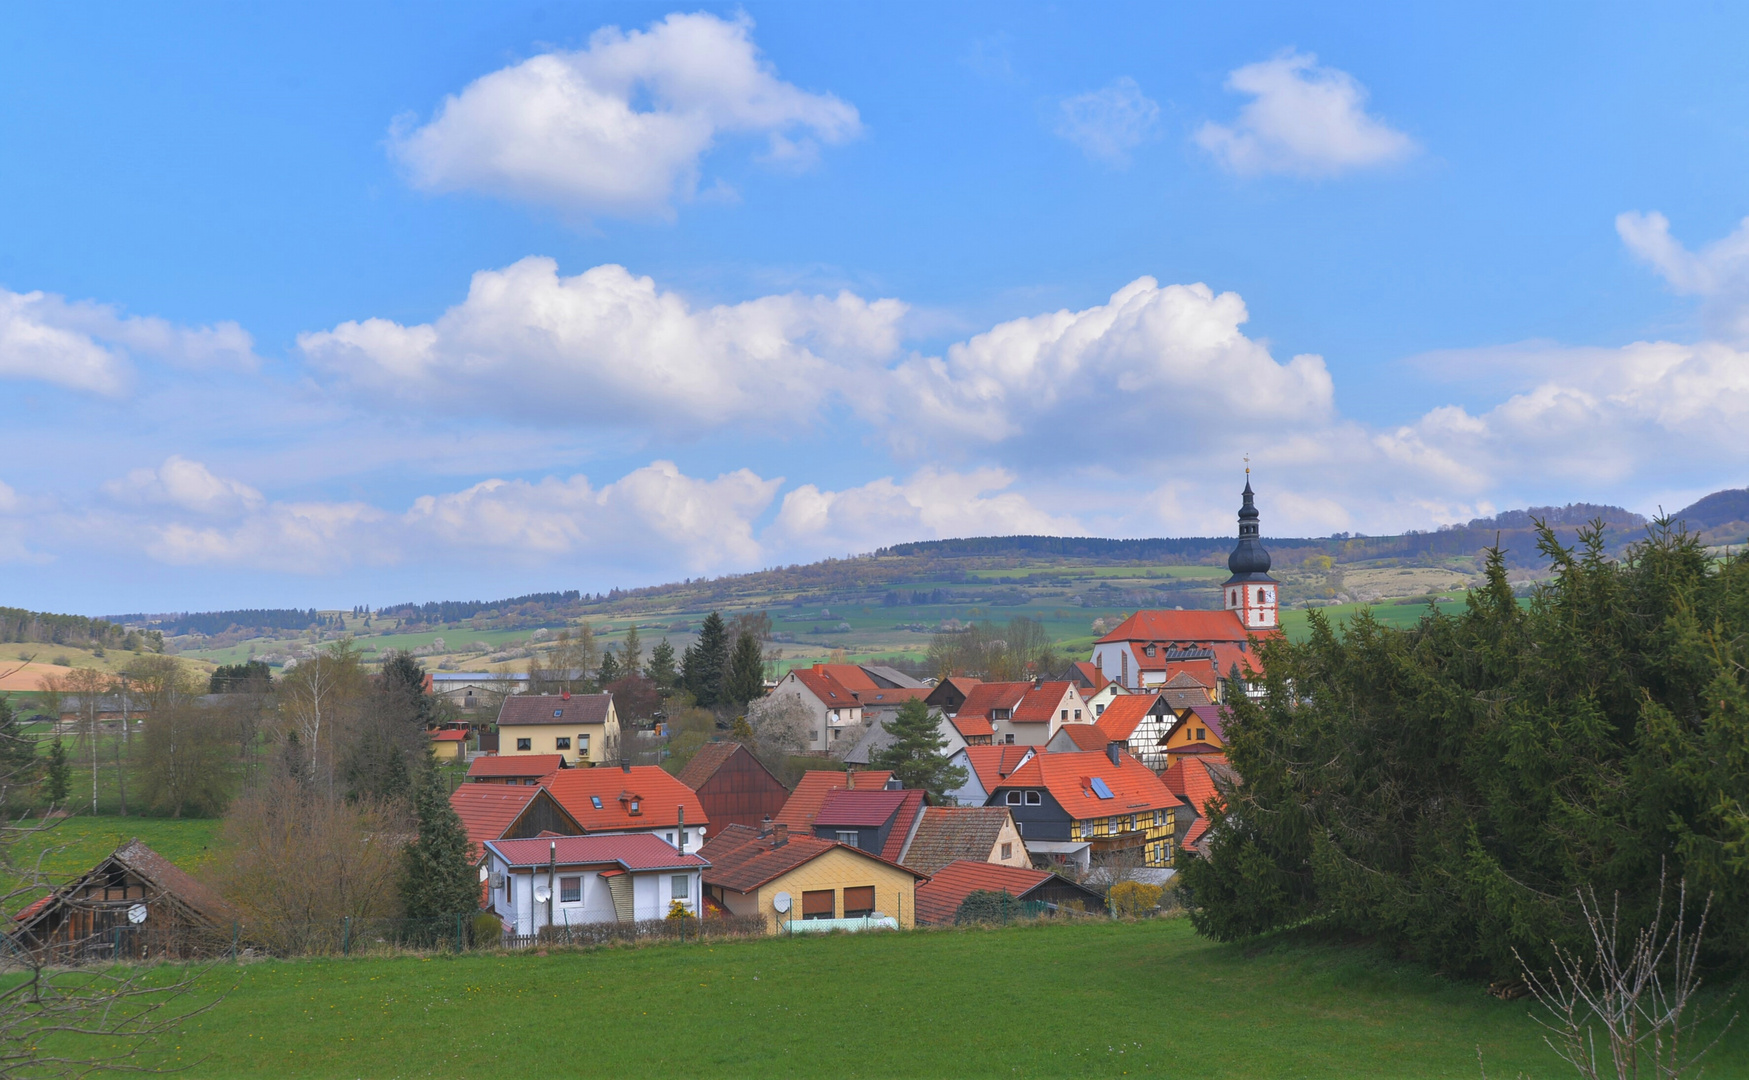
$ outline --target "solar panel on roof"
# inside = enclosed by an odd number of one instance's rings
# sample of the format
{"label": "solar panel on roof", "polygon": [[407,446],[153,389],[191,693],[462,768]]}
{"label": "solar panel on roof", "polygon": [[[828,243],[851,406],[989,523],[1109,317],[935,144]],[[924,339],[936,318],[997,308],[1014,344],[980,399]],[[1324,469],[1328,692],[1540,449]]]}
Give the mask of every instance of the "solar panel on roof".
{"label": "solar panel on roof", "polygon": [[1096,795],[1101,799],[1110,799],[1114,798],[1114,794],[1106,783],[1102,778],[1093,777],[1090,782],[1092,788]]}

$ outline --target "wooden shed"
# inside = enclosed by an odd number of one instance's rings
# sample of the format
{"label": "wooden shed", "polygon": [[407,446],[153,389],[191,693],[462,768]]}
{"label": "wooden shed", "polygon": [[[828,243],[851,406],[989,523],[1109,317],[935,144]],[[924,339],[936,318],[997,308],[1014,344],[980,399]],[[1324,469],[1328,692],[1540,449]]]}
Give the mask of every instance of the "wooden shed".
{"label": "wooden shed", "polygon": [[757,828],[764,820],[780,813],[791,792],[744,745],[735,742],[707,743],[700,748],[677,778],[695,791],[714,830],[719,830],[729,824],[739,824]]}
{"label": "wooden shed", "polygon": [[65,961],[104,958],[181,958],[215,954],[230,948],[239,916],[224,900],[136,838],[124,845],[76,880],[35,901],[13,918],[12,939],[29,950],[48,949]]}

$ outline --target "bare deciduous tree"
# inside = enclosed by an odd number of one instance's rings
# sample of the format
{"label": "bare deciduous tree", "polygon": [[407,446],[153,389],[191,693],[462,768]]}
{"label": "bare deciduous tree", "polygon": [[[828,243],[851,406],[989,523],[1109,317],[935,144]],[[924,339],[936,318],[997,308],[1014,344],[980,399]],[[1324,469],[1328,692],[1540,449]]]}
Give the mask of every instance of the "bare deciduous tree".
{"label": "bare deciduous tree", "polygon": [[400,852],[413,828],[403,809],[364,800],[347,803],[295,778],[281,776],[265,783],[257,794],[237,799],[226,818],[222,834],[227,853],[216,883],[222,894],[246,916],[251,937],[277,951],[300,953],[331,948],[345,918],[385,918],[399,913]]}
{"label": "bare deciduous tree", "polygon": [[[1661,873],[1658,904],[1648,924],[1637,929],[1622,926],[1619,894],[1606,916],[1594,893],[1580,892],[1579,901],[1593,944],[1591,958],[1554,946],[1558,966],[1541,975],[1525,965],[1525,982],[1550,1019],[1536,1018],[1546,1030],[1545,1042],[1587,1080],[1646,1076],[1662,1080],[1674,1080],[1688,1074],[1724,1032],[1695,1049],[1701,1026],[1712,1017],[1690,1009],[1701,984],[1698,960],[1712,898],[1705,903],[1692,931],[1687,922],[1686,882],[1679,883],[1673,921],[1664,924],[1666,883]],[[1598,1047],[1599,1028],[1604,1046]]]}
{"label": "bare deciduous tree", "polygon": [[349,638],[337,642],[316,656],[301,663],[281,680],[281,699],[283,711],[297,737],[308,781],[322,781],[332,792],[337,730],[349,717],[367,687],[357,652]]}

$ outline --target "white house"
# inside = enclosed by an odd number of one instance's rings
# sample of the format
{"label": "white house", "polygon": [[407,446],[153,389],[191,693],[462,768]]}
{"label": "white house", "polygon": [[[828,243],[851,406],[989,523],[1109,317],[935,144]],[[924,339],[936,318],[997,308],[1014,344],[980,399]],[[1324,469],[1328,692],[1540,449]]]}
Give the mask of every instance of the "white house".
{"label": "white house", "polygon": [[860,736],[863,717],[863,705],[857,693],[827,670],[828,666],[816,664],[809,668],[795,668],[785,675],[771,691],[771,698],[793,696],[802,702],[812,715],[809,741],[805,749],[820,752],[835,752],[840,755],[854,745],[855,740],[844,742],[847,735]]}
{"label": "white house", "polygon": [[664,918],[669,914],[671,902],[680,901],[690,913],[699,914],[702,894],[701,872],[711,864],[697,854],[683,854],[654,834],[638,834],[569,836],[487,841],[484,848],[490,910],[515,934],[530,935],[545,927]]}

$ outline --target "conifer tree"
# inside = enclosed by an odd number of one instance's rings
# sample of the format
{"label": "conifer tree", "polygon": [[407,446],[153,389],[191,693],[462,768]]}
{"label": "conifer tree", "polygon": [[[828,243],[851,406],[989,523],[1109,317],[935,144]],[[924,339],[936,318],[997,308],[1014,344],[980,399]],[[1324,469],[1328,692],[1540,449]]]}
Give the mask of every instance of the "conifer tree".
{"label": "conifer tree", "polygon": [[627,629],[621,650],[621,677],[633,675],[644,674],[641,641],[635,621]]}
{"label": "conifer tree", "polygon": [[940,733],[937,719],[921,699],[912,699],[902,704],[894,718],[886,722],[885,729],[895,740],[875,757],[875,767],[888,770],[909,789],[921,789],[927,791],[932,801],[940,801],[947,791],[958,788],[967,781],[965,768],[951,765],[944,753],[947,743]]}
{"label": "conifer tree", "polygon": [[402,885],[402,896],[406,917],[426,926],[434,936],[442,933],[455,916],[472,914],[479,906],[478,871],[470,857],[467,834],[448,797],[441,774],[434,767],[426,766],[416,783],[413,799],[419,836],[405,849]]}
{"label": "conifer tree", "polygon": [[622,676],[621,666],[614,651],[610,648],[604,650],[597,678],[597,683],[604,688]]}
{"label": "conifer tree", "polygon": [[56,735],[51,745],[46,774],[46,785],[50,803],[57,806],[65,802],[70,792],[71,776],[71,767],[65,747],[60,737]]}
{"label": "conifer tree", "polygon": [[650,658],[645,673],[662,691],[670,690],[679,684],[679,674],[676,669],[675,654],[673,647],[665,637],[651,650]]}
{"label": "conifer tree", "polygon": [[699,706],[709,708],[722,701],[729,660],[730,645],[725,624],[719,613],[714,611],[702,622],[699,640],[684,652],[682,676],[685,688],[692,693]]}
{"label": "conifer tree", "polygon": [[0,694],[0,778],[8,787],[30,782],[36,765],[36,753],[34,741],[23,734],[14,712],[7,697]]}
{"label": "conifer tree", "polygon": [[750,702],[764,695],[764,658],[760,640],[753,632],[744,630],[736,640],[725,685],[724,703],[743,708]]}

